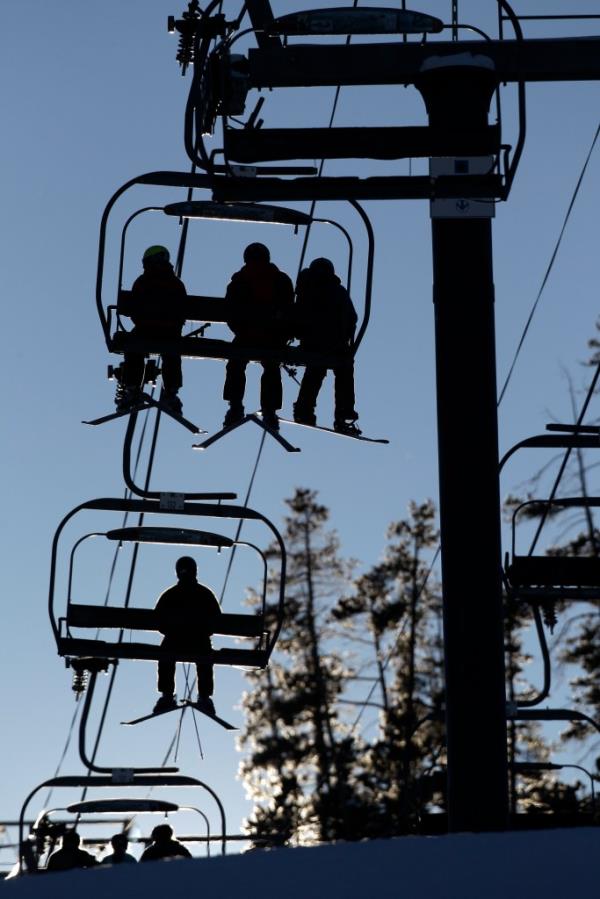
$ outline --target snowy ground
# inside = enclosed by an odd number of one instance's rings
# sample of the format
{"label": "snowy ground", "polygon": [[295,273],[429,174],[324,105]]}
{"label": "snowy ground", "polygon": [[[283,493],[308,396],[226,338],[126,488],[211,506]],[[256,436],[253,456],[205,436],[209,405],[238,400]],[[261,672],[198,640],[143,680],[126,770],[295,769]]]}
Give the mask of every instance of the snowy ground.
{"label": "snowy ground", "polygon": [[285,849],[220,858],[137,865],[24,878],[5,882],[3,890],[14,892],[15,899],[56,896],[59,890],[85,895],[86,899],[111,899],[115,896],[141,896],[169,895],[169,899],[199,895],[212,899],[257,899],[276,895],[291,899],[320,899],[324,897],[399,899],[524,899],[598,896],[599,875],[597,865],[600,842],[600,829],[586,829],[497,834],[464,834],[441,837],[413,837],[303,849]]}

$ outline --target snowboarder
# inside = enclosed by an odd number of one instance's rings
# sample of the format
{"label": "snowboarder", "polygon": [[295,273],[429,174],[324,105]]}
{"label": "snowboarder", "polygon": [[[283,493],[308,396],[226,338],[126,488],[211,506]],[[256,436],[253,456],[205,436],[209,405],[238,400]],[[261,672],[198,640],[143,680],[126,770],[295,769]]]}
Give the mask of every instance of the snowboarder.
{"label": "snowboarder", "polygon": [[[303,350],[341,356],[343,360],[333,368],[335,383],[335,397],[334,430],[352,436],[360,436],[361,432],[355,423],[359,417],[354,407],[354,362],[352,352],[352,342],[357,321],[356,311],[348,293],[337,276],[332,262],[326,258],[317,258],[311,262],[310,266],[300,272],[296,289],[296,303],[294,309],[294,328]],[[294,408],[294,421],[304,424],[316,426],[315,408],[319,391],[327,372],[326,367],[318,365],[307,365]]]}
{"label": "snowboarder", "polygon": [[[263,243],[251,243],[244,251],[244,267],[233,275],[227,289],[225,298],[228,305],[227,324],[234,333],[233,346],[242,350],[247,347],[272,351],[284,348],[290,336],[290,318],[293,308],[293,286],[290,278],[271,262],[269,249]],[[243,403],[246,381],[245,372],[249,359],[232,359],[227,363],[223,397],[230,404],[223,423],[226,428],[240,421],[244,415]],[[260,394],[262,418],[268,426],[278,429],[277,411],[282,406],[282,385],[279,361],[264,360]]]}
{"label": "snowboarder", "polygon": [[[185,301],[187,296],[184,284],[174,273],[168,249],[160,245],[153,245],[146,249],[142,260],[144,271],[134,282],[131,293],[132,306],[130,316],[135,326],[131,333],[141,337],[180,338],[186,319]],[[119,411],[128,411],[140,401],[144,381],[145,355],[134,352],[125,352],[123,371],[116,392],[115,403]],[[177,394],[182,385],[181,356],[164,354],[162,358],[163,402],[171,411],[181,414],[182,404]]]}
{"label": "snowboarder", "polygon": [[[200,656],[209,654],[212,648],[210,636],[216,631],[221,612],[217,598],[211,590],[197,581],[197,567],[194,558],[183,556],[176,561],[178,583],[164,591],[159,598],[155,608],[159,631],[165,635],[160,647],[176,654],[181,653],[188,655],[196,654]],[[176,707],[175,684],[176,661],[161,659],[158,663],[158,691],[162,694],[154,708],[154,712],[161,712]],[[211,663],[196,663],[198,705],[209,714],[215,713],[212,697],[214,688],[213,667]]]}
{"label": "snowboarder", "polygon": [[113,836],[110,840],[113,852],[107,855],[101,860],[101,864],[106,865],[110,865],[128,863],[137,863],[137,859],[132,855],[127,852],[128,844],[128,838],[125,832],[119,832]]}
{"label": "snowboarder", "polygon": [[167,859],[176,857],[191,858],[191,854],[187,848],[181,843],[173,838],[173,830],[169,824],[162,824],[155,827],[151,834],[152,843],[142,854],[140,861],[143,862]]}
{"label": "snowboarder", "polygon": [[64,871],[77,868],[87,868],[96,866],[98,863],[97,859],[91,854],[79,848],[80,840],[80,835],[74,830],[68,830],[63,835],[61,849],[53,853],[48,859],[47,868],[48,871]]}

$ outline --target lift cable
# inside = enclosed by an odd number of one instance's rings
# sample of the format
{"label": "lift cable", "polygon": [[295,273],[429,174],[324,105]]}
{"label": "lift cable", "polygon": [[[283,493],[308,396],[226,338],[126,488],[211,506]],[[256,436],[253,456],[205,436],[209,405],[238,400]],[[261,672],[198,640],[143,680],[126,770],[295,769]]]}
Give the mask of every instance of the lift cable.
{"label": "lift cable", "polygon": [[[82,705],[77,703],[75,709],[69,728],[65,744],[53,777],[58,777],[70,746],[74,731],[77,718]],[[120,541],[116,547],[112,560],[104,602],[105,607],[109,603],[119,550],[123,546]],[[148,418],[146,417],[140,437],[139,443],[134,465],[134,478],[138,469]],[[50,788],[43,804],[45,808],[49,805],[54,789]],[[129,514],[127,511],[123,516],[122,527],[126,526]],[[126,490],[124,495],[126,499],[131,498],[131,491]]]}
{"label": "lift cable", "polygon": [[577,198],[592,155],[600,133],[600,123],[594,135],[592,142],[568,206],[560,232],[536,297],[521,336],[498,400],[498,407],[503,399],[534,316],[555,262],[566,228]]}
{"label": "lift cable", "polygon": [[[115,665],[112,670],[110,679],[91,758],[92,765],[94,763],[99,746],[116,677],[117,666]],[[161,419],[161,410],[157,409],[154,429],[147,466],[144,490],[149,490]],[[179,242],[175,268],[176,275],[180,278],[183,266],[189,221],[185,219],[182,224],[182,229]],[[124,606],[128,606],[132,590],[139,552],[139,544],[136,544],[133,551]],[[136,466],[141,452],[141,446],[145,430],[144,426],[136,461]],[[143,511],[138,518],[138,526],[142,526],[145,517]],[[194,189],[190,187],[188,191],[188,201],[192,199]],[[195,174],[196,166],[193,162],[190,173]],[[83,789],[81,801],[85,799],[87,788]],[[123,636],[123,629],[118,636],[121,643]]]}
{"label": "lift cable", "polygon": [[[91,757],[91,763],[94,764],[99,747],[116,678],[117,666],[113,665],[112,671]],[[161,417],[161,410],[157,409],[154,429],[148,462],[144,488],[147,492],[149,488],[154,462]],[[133,550],[125,598],[124,606],[128,607],[131,595],[136,570],[140,544],[136,543]],[[138,527],[142,526],[146,513],[142,512],[138,517]],[[87,786],[82,791],[81,801],[84,801],[87,794]],[[118,642],[122,641],[124,631],[120,630]],[[90,777],[93,775],[90,770]]]}

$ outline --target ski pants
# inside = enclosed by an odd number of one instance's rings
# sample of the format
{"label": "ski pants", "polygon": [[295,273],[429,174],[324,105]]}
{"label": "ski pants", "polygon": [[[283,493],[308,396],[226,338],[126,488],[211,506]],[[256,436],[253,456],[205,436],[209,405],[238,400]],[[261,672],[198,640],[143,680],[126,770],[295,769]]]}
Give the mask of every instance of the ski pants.
{"label": "ski pants", "polygon": [[[124,355],[124,366],[123,383],[125,387],[139,388],[143,387],[146,358],[142,353],[129,352]],[[161,359],[162,377],[164,389],[170,392],[177,392],[182,386],[182,374],[181,357],[177,355],[164,355]],[[136,326],[131,333],[141,337],[181,338],[181,328],[176,326],[169,328],[165,327],[160,334],[155,330]]]}
{"label": "ski pants", "polygon": [[[260,388],[260,405],[262,410],[274,411],[281,408],[283,398],[280,365],[278,361],[265,361],[261,362],[263,369]],[[246,382],[246,368],[250,360],[246,359],[230,359],[226,367],[226,375],[223,392],[223,399],[235,406],[243,404]],[[275,342],[265,347],[271,350],[282,349],[286,345],[279,342]],[[232,340],[232,346],[243,348],[244,344],[237,337]]]}
{"label": "ski pants", "polygon": [[[161,648],[170,651],[187,655],[194,653],[206,654],[211,651],[210,640],[199,641],[195,640],[193,646],[183,644],[181,639],[165,636],[161,644]],[[163,694],[172,695],[176,692],[175,685],[176,661],[160,659],[158,663],[158,677],[157,690]],[[197,685],[198,695],[203,698],[212,696],[214,688],[213,665],[205,663],[196,663]]]}
{"label": "ski pants", "polygon": [[[355,401],[354,382],[354,358],[350,355],[347,360],[333,368],[335,401],[335,418],[340,420],[353,418],[356,414],[354,408]],[[319,392],[328,370],[323,366],[308,365],[303,376],[295,406],[298,411],[313,413]]]}
{"label": "ski pants", "polygon": [[[124,357],[123,382],[125,387],[142,388],[144,383],[144,371],[147,358],[141,354],[127,352]],[[182,387],[182,369],[180,356],[164,355],[161,360],[163,387],[167,392],[176,392]]]}

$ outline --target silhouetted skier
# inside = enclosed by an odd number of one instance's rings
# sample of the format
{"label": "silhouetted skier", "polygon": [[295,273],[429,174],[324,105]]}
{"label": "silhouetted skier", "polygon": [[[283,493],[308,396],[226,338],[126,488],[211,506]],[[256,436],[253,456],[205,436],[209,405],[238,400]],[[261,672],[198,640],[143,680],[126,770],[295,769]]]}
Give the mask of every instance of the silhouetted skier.
{"label": "silhouetted skier", "polygon": [[[168,250],[164,246],[154,245],[145,250],[142,261],[144,270],[133,284],[131,294],[131,318],[135,326],[131,333],[141,337],[179,338],[186,320],[185,302],[187,295],[183,282],[175,275]],[[144,380],[145,355],[133,352],[125,352],[122,380],[117,387],[115,402],[119,410],[128,410],[140,401]],[[162,358],[163,401],[173,412],[182,413],[182,404],[177,394],[182,385],[181,356],[164,354]]]}
{"label": "silhouetted skier", "polygon": [[[284,348],[290,336],[290,318],[293,307],[293,286],[290,278],[271,262],[268,248],[263,243],[251,243],[244,251],[244,267],[233,275],[226,291],[227,313],[227,323],[234,334],[232,346],[242,349],[247,348],[276,350]],[[249,359],[232,359],[227,363],[223,397],[230,405],[225,417],[224,426],[233,425],[244,417],[243,401],[246,383],[245,372]],[[282,385],[279,361],[261,361],[263,369],[260,394],[261,410],[265,423],[274,428],[278,428],[277,412],[282,406]]]}
{"label": "silhouetted skier", "polygon": [[79,834],[74,830],[69,830],[63,835],[61,849],[53,853],[48,860],[47,867],[47,871],[64,871],[77,868],[87,868],[96,866],[98,862],[94,856],[86,851],[79,848],[80,840]]}
{"label": "silhouetted skier", "polygon": [[113,852],[107,855],[101,860],[101,864],[105,865],[137,863],[137,859],[132,855],[127,852],[128,844],[128,838],[125,833],[120,832],[111,837],[111,844]]}
{"label": "silhouetted skier", "polygon": [[167,859],[179,857],[184,858],[192,858],[191,854],[185,846],[175,839],[173,839],[173,830],[169,824],[161,824],[154,828],[151,835],[152,843],[142,854],[140,861],[143,862]]}
{"label": "silhouetted skier", "polygon": [[[303,350],[344,357],[334,368],[335,396],[334,430],[358,437],[361,433],[355,423],[359,416],[354,407],[354,362],[352,352],[352,343],[357,320],[356,312],[347,290],[343,287],[331,261],[325,258],[318,258],[313,261],[307,269],[302,270],[298,278],[294,313],[295,333],[300,339],[300,345]],[[323,365],[307,365],[294,408],[294,421],[316,426],[315,408],[319,391],[328,370]]]}
{"label": "silhouetted skier", "polygon": [[[210,637],[216,631],[221,614],[219,603],[211,590],[197,581],[197,566],[193,558],[185,556],[177,560],[176,571],[178,583],[164,591],[159,598],[155,609],[159,630],[165,635],[160,647],[176,654],[204,656],[210,653],[212,648]],[[159,660],[158,665],[158,691],[162,694],[154,708],[155,712],[176,707],[175,686],[176,660]],[[209,663],[196,663],[198,702],[209,713],[214,714],[214,706],[211,698],[214,689],[213,666]]]}

